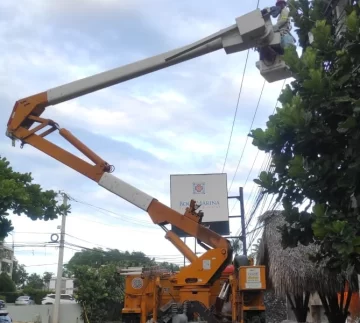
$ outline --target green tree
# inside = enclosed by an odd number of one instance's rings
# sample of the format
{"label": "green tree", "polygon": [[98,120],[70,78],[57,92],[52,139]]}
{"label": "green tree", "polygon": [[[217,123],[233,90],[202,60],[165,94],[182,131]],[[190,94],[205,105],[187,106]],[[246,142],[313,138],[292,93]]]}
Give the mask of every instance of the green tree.
{"label": "green tree", "polygon": [[3,272],[3,273],[0,274],[0,293],[9,293],[14,292],[16,291],[16,287],[14,282],[12,280],[8,274]]}
{"label": "green tree", "polygon": [[127,251],[123,252],[116,249],[104,250],[100,248],[95,248],[93,249],[83,250],[80,252],[75,253],[75,254],[64,267],[67,276],[71,276],[75,272],[76,267],[81,266],[87,266],[95,268],[99,268],[104,265],[111,264],[115,264],[119,266],[145,266],[160,265],[164,267],[174,271],[180,269],[176,265],[164,262],[162,263],[157,263],[155,260],[148,257],[142,252],[131,252],[131,253]]}
{"label": "green tree", "polygon": [[93,323],[116,320],[119,319],[120,310],[119,306],[124,297],[124,278],[117,274],[116,265],[110,264],[96,268],[84,265],[82,266],[77,266],[74,272],[76,279],[77,290],[75,295],[77,302],[81,305],[84,310],[83,317],[86,315],[89,321]]}
{"label": "green tree", "polygon": [[39,275],[35,273],[32,273],[28,278],[26,287],[28,288],[37,289],[41,289],[44,287],[44,283],[42,277]]}
{"label": "green tree", "polygon": [[55,275],[51,272],[44,272],[43,275],[42,279],[44,284],[47,289],[49,289],[50,279],[51,281],[51,278]]}
{"label": "green tree", "polygon": [[[360,8],[358,4],[349,6],[345,11],[343,28],[339,30],[330,18],[324,16],[324,4],[322,0],[290,0],[290,6],[303,51],[300,58],[293,47],[285,51],[285,60],[295,76],[295,80],[283,90],[279,98],[282,107],[276,109],[276,113],[270,116],[265,130],[259,129],[253,130],[250,135],[253,139],[253,144],[263,151],[271,153],[273,171],[261,173],[259,179],[255,180],[266,192],[277,195],[277,200],[282,203],[287,223],[282,229],[284,247],[294,247],[299,242],[305,245],[314,240],[320,247],[320,251],[313,260],[326,259],[328,268],[337,271],[353,265],[360,274],[360,148],[360,93],[359,89],[360,69],[360,49],[359,20]],[[309,35],[313,35],[313,42],[309,40]]]}
{"label": "green tree", "polygon": [[234,257],[237,254],[241,254],[243,250],[243,244],[241,240],[242,239],[236,238],[232,239],[230,241],[233,251]]}
{"label": "green tree", "polygon": [[139,266],[160,266],[168,269],[172,271],[179,271],[179,266],[166,262],[157,262],[153,259],[148,257],[142,252],[123,252],[116,249],[106,250],[95,248],[77,252],[64,267],[66,273],[66,277],[75,277],[74,286],[77,290],[76,295],[77,300],[85,309],[83,314],[87,315],[90,322],[114,321],[119,320],[121,312],[121,304],[124,294],[124,276],[118,275],[116,267]]}
{"label": "green tree", "polygon": [[25,268],[25,265],[19,263],[15,261],[13,264],[13,267],[12,278],[17,287],[18,286],[23,288],[27,280],[28,276],[28,274]]}
{"label": "green tree", "polygon": [[69,207],[65,209],[65,207],[57,205],[56,197],[57,193],[55,191],[51,190],[44,191],[39,184],[34,184],[30,173],[23,173],[16,172],[12,169],[8,160],[4,157],[0,157],[0,241],[4,240],[13,229],[11,221],[8,218],[10,211],[19,216],[24,214],[33,220],[51,220],[55,219],[64,212],[69,212]]}

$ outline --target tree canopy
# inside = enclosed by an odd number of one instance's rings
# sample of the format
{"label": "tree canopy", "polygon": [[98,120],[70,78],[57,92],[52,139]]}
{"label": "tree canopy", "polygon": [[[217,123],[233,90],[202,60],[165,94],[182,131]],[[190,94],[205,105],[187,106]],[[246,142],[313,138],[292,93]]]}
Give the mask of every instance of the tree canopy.
{"label": "tree canopy", "polygon": [[115,264],[119,266],[142,266],[159,265],[164,267],[175,271],[179,269],[178,266],[170,263],[164,262],[157,263],[154,259],[147,256],[142,252],[131,252],[131,253],[127,251],[123,252],[116,249],[104,250],[100,248],[95,248],[91,249],[83,250],[80,252],[76,252],[75,254],[64,267],[66,276],[72,275],[77,267],[82,266],[89,266],[95,268],[99,268],[104,265],[111,264]]}
{"label": "tree canopy", "polygon": [[123,277],[117,274],[116,267],[114,263],[97,268],[84,265],[76,267],[74,271],[76,282],[77,290],[75,295],[77,300],[85,311],[83,315],[87,317],[90,322],[103,322],[107,320],[114,320],[118,319],[121,312],[120,303],[122,302],[124,294],[124,281]]}
{"label": "tree canopy", "polygon": [[7,273],[3,272],[1,273],[0,274],[0,293],[3,292],[14,292],[16,291],[16,287],[14,282],[13,282],[11,278]]}
{"label": "tree canopy", "polygon": [[104,250],[100,248],[94,248],[75,253],[75,254],[64,267],[64,274],[68,277],[75,277],[74,286],[76,289],[76,298],[84,310],[83,314],[92,322],[114,321],[118,320],[121,313],[121,305],[124,295],[124,276],[120,276],[117,271],[117,267],[130,267],[153,266],[158,265],[173,271],[180,270],[177,265],[165,262],[156,262],[155,259],[148,257],[142,252],[135,252],[121,251],[114,249]]}
{"label": "tree canopy", "polygon": [[52,190],[43,190],[40,185],[33,183],[33,179],[30,173],[20,173],[13,170],[8,160],[0,155],[0,241],[4,240],[13,229],[11,221],[8,217],[10,211],[19,216],[24,214],[33,220],[51,220],[55,219],[64,212],[69,212],[69,207],[65,209],[64,205],[58,206],[56,198],[57,193]]}
{"label": "tree canopy", "polygon": [[16,286],[23,288],[24,287],[29,275],[28,274],[23,264],[20,264],[16,261],[14,261],[13,265],[12,278]]}
{"label": "tree canopy", "polygon": [[281,105],[269,119],[265,129],[252,129],[253,144],[261,150],[271,154],[273,170],[261,173],[255,181],[269,193],[277,195],[277,201],[282,203],[287,222],[282,228],[283,247],[292,247],[300,243],[306,245],[313,240],[322,247],[314,260],[326,259],[329,268],[335,270],[346,269],[353,265],[360,274],[360,145],[360,93],[359,89],[360,71],[360,17],[360,8],[357,3],[350,6],[344,11],[343,20],[337,21],[324,14],[324,1],[290,0],[289,5],[301,46],[303,51],[300,57],[294,48],[287,48],[284,59],[294,74],[295,80],[283,90],[279,98]]}
{"label": "tree canopy", "polygon": [[33,273],[32,274],[28,276],[27,283],[26,287],[28,288],[37,289],[41,289],[44,287],[44,283],[43,279],[39,274]]}

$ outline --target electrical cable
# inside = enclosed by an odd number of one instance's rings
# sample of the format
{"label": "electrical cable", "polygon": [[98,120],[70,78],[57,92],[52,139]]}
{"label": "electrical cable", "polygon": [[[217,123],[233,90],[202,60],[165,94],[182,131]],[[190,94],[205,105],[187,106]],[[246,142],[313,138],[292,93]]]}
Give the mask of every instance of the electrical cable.
{"label": "electrical cable", "polygon": [[[234,182],[234,180],[236,176],[240,165],[245,151],[249,137],[247,134],[246,139],[245,144],[244,144],[242,152],[238,162],[237,166],[228,191],[231,191],[232,186]],[[248,134],[250,132],[253,126],[254,121],[256,117],[257,113],[260,103],[264,89],[266,82],[266,80],[264,80],[263,84],[258,101],[256,107],[252,120]]]}
{"label": "electrical cable", "polygon": [[[81,201],[70,196],[69,195],[69,199],[73,201],[98,210],[101,213],[107,216],[109,216],[116,219],[122,220],[122,221],[152,229],[154,229],[154,226],[150,221],[146,220],[137,221],[131,217],[121,214],[119,214],[113,211],[105,209],[106,208],[101,207],[82,201]],[[143,223],[146,222],[148,223]]]}
{"label": "electrical cable", "polygon": [[[255,196],[249,219],[246,222],[245,226],[245,230],[247,230],[252,220],[255,215],[257,209],[263,197],[262,193],[263,189],[259,187]],[[265,155],[262,165],[260,169],[259,174],[266,169],[267,170],[269,170],[271,163],[271,156],[269,155],[266,157]],[[285,79],[282,84],[278,98],[275,104],[274,109],[272,115],[275,113],[277,105],[279,101],[279,98],[284,87],[287,79]],[[248,213],[247,210],[247,205],[248,205],[255,187],[256,187],[254,182],[253,184],[253,188],[247,200],[245,207],[246,213]],[[231,213],[236,205],[236,201],[231,209]],[[240,235],[241,229],[240,227],[236,235]],[[251,173],[252,169],[251,169],[248,174],[247,179],[248,179]],[[256,155],[253,164],[255,164],[255,161],[257,157]],[[266,168],[264,167],[265,165],[266,163]]]}
{"label": "electrical cable", "polygon": [[57,263],[54,263],[50,264],[42,264],[28,265],[23,265],[26,267],[31,267],[40,266],[44,266],[57,265]]}
{"label": "electrical cable", "polygon": [[[145,258],[153,259],[164,262],[169,261],[167,262],[174,260],[179,260],[183,259],[183,255],[174,256],[170,258],[167,258],[162,256],[158,257],[151,256],[144,254],[143,256],[139,256],[128,254],[130,255],[124,255],[124,254],[120,256],[125,259],[127,258],[130,260],[142,260]],[[79,245],[67,242],[65,242],[65,247],[76,251],[82,251],[81,249],[89,251],[97,252],[101,253],[108,254],[108,251],[103,250],[99,249],[94,249]],[[74,249],[72,248],[77,248],[79,249]]]}
{"label": "electrical cable", "polygon": [[[111,248],[107,246],[102,245],[91,242],[87,240],[83,239],[77,237],[66,233],[67,236],[71,237],[80,241],[86,242],[91,244],[96,245],[100,247],[105,248],[109,250],[117,250],[120,252],[126,253],[125,252],[127,251],[120,250],[115,248]],[[180,255],[147,255],[145,256],[152,258],[150,257],[162,258],[166,259],[167,258],[171,259],[179,257],[181,258],[184,256]],[[77,246],[80,247],[82,246]]]}
{"label": "electrical cable", "polygon": [[225,159],[223,164],[222,173],[224,173],[225,168],[231,143],[233,132],[238,110],[240,98],[242,92],[243,82],[245,77],[245,73],[247,65],[250,49],[247,52],[247,54],[244,67],[242,79],[239,92],[236,106],[233,120],[231,129],[230,136],[228,143]]}
{"label": "electrical cable", "polygon": [[[114,228],[114,224],[113,223],[109,223],[101,222],[93,220],[83,217],[76,217],[76,219],[81,219],[81,221],[84,221],[98,224]],[[154,225],[153,224],[153,228],[145,227],[149,229],[148,230],[134,229],[127,227],[126,229],[127,231],[131,231],[147,233],[155,233],[153,232],[160,228],[159,227]],[[74,219],[74,217],[69,217],[69,219]],[[131,223],[138,225],[138,223]],[[116,226],[120,226],[120,223],[119,225]]]}
{"label": "electrical cable", "polygon": [[[266,170],[268,170],[270,166],[271,161],[271,157],[269,154],[266,159],[266,155],[264,158],[263,163],[259,172],[259,174],[264,170],[265,162],[267,163]],[[272,115],[275,113],[276,109],[277,106],[279,102],[279,98],[284,88],[287,79],[285,79],[281,87],[280,92],[278,96],[278,98],[275,104]],[[250,199],[248,199],[246,205],[247,206]],[[249,173],[248,178],[250,175]],[[260,194],[260,192],[257,193]],[[255,200],[257,199],[256,197]]]}
{"label": "electrical cable", "polygon": [[91,241],[86,240],[79,238],[67,233],[65,233],[65,235],[78,240],[81,241],[86,242],[92,244],[96,246],[102,247],[107,249],[111,249],[113,248],[106,247],[106,246],[91,242]]}
{"label": "electrical cable", "polygon": [[[236,106],[234,115],[228,143],[225,158],[222,169],[222,173],[224,173],[225,168],[229,152],[235,123],[241,95],[242,91],[243,83],[245,76],[246,69],[250,51],[250,49],[248,49],[245,62],[242,78],[241,82]],[[257,7],[255,8],[259,8],[260,0],[257,1]]]}

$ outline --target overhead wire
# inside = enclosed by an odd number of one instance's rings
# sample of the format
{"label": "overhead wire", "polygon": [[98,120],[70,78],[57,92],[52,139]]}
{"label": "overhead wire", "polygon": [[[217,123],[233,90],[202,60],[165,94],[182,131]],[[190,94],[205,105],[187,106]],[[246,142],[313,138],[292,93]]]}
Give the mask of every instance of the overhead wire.
{"label": "overhead wire", "polygon": [[[255,216],[257,210],[263,198],[263,188],[259,187],[257,188],[255,196],[253,200],[253,204],[249,213],[247,207],[250,201],[254,191],[256,187],[256,183],[253,183],[253,187],[251,192],[247,200],[245,207],[245,214],[251,213],[247,220],[246,218],[245,224],[245,228],[246,236],[247,238],[250,232],[254,233],[259,229],[256,228],[249,232],[248,229],[251,222]],[[258,175],[259,176],[262,171],[269,171],[271,164],[271,155],[265,155],[260,169]],[[285,78],[281,87],[279,95],[274,107],[273,114],[275,113],[277,105],[279,101],[279,98],[286,82]],[[254,235],[253,234],[250,240],[250,243],[247,244],[250,249],[252,243],[254,239]],[[249,178],[253,168],[252,166],[248,174],[247,179]],[[242,232],[240,227],[236,234],[238,236]],[[253,166],[254,165],[257,158],[258,154],[254,158]],[[235,202],[231,211],[233,210],[236,205]],[[263,209],[265,207],[262,207],[262,211]],[[247,183],[247,181],[244,182]]]}
{"label": "overhead wire", "polygon": [[[246,228],[248,228],[252,220],[255,216],[257,210],[259,206],[261,201],[264,197],[264,192],[263,194],[264,189],[260,188],[259,189],[257,195],[257,202],[253,205],[252,209],[251,214],[246,224]],[[266,171],[269,172],[273,171],[271,164],[272,159],[270,154],[268,156],[264,158],[264,161],[267,160]],[[285,79],[283,83],[277,100],[272,114],[274,114],[276,110],[277,106],[279,102],[279,98],[284,88],[287,79]],[[262,214],[265,212],[264,210],[266,203],[267,199],[269,195],[267,192],[266,195],[259,213]],[[253,234],[250,238],[249,245],[250,248],[252,244],[256,238],[257,237]],[[274,197],[274,195],[273,195],[267,208],[266,211],[269,210],[272,201]],[[277,205],[275,202],[272,209],[275,209]]]}
{"label": "overhead wire", "polygon": [[[243,147],[241,155],[238,161],[238,163],[234,174],[229,188],[228,190],[231,191],[231,189],[238,171],[240,165],[246,148],[249,137],[247,134],[246,138],[245,143]],[[266,82],[266,80],[264,80],[258,101],[256,107],[252,120],[248,133],[251,131],[256,117],[258,109],[260,105],[261,100]]]}
{"label": "overhead wire", "polygon": [[236,119],[241,95],[242,91],[243,83],[245,76],[246,69],[249,55],[250,51],[250,49],[248,49],[244,67],[242,79],[238,96],[234,115],[231,129],[230,136],[228,143],[225,159],[223,164],[222,173],[224,173],[225,168],[231,143],[234,127]]}
{"label": "overhead wire", "polygon": [[57,263],[53,263],[49,264],[41,264],[27,265],[23,265],[26,267],[31,267],[40,266],[44,266],[57,265]]}
{"label": "overhead wire", "polygon": [[[170,258],[171,257],[166,257],[160,256],[156,257],[144,254],[144,256],[139,256],[133,255],[129,253],[128,255],[124,254],[120,256],[125,259],[127,258],[130,260],[143,260],[144,258],[157,259],[159,260],[157,261],[164,261],[179,260],[183,258],[183,255],[175,255]],[[77,248],[85,250],[97,252],[102,253],[108,253],[108,251],[97,249],[90,248],[76,244],[65,242],[65,246],[71,249],[72,248]],[[80,250],[75,250],[78,251],[82,251]]]}
{"label": "overhead wire", "polygon": [[[238,161],[238,163],[234,174],[229,188],[228,191],[230,191],[234,182],[234,180],[236,176],[243,157],[245,151],[249,136],[247,136],[246,139],[245,143],[243,147],[241,155]],[[255,110],[252,120],[249,130],[249,132],[250,132],[253,126],[254,121],[256,117],[258,109],[260,105],[261,100],[263,93],[266,81],[264,80],[263,84],[259,97]],[[237,201],[235,201],[231,210],[231,213],[237,203]],[[251,174],[248,174],[248,178],[250,175]],[[256,162],[252,163],[255,164],[255,163]],[[251,170],[253,167],[252,165],[252,167]]]}
{"label": "overhead wire", "polygon": [[[227,147],[227,149],[223,165],[222,169],[222,173],[224,173],[225,168],[229,152],[231,144],[233,133],[234,128],[238,110],[240,99],[242,93],[243,83],[245,78],[245,74],[247,66],[249,56],[250,52],[250,49],[248,49],[247,52],[245,63],[243,71],[242,78],[241,82],[238,96],[236,106],[231,128],[230,135]],[[257,7],[255,8],[259,8],[260,0],[257,1]]]}
{"label": "overhead wire", "polygon": [[82,201],[71,196],[68,198],[72,201],[79,203],[97,210],[99,212],[105,215],[115,219],[118,219],[125,222],[138,225],[144,227],[151,229],[157,228],[150,221],[146,220],[137,220],[129,216],[122,214],[103,208],[87,202]]}

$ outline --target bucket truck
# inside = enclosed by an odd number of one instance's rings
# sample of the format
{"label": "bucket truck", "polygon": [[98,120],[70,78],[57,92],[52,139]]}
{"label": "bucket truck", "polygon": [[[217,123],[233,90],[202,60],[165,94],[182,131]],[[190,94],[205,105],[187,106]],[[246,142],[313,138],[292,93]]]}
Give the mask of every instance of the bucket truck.
{"label": "bucket truck", "polygon": [[[59,126],[55,121],[41,117],[46,108],[96,91],[224,48],[226,55],[254,48],[260,52],[260,59],[256,65],[263,77],[269,82],[281,80],[292,75],[281,57],[280,32],[274,32],[271,17],[273,10],[268,8],[263,10],[257,9],[235,19],[235,24],[189,45],[136,62],[63,85],[48,90],[19,100],[15,104],[7,124],[7,136],[12,139],[14,146],[17,139],[21,142],[21,147],[28,144],[94,181],[99,185],[148,213],[153,222],[163,228],[167,237],[189,261],[190,265],[181,268],[179,272],[167,275],[158,271],[137,272],[136,277],[127,272],[127,295],[132,298],[132,302],[125,303],[123,322],[134,322],[145,323],[149,320],[156,322],[186,322],[204,320],[208,322],[263,322],[264,307],[262,293],[266,286],[264,268],[260,266],[249,266],[248,260],[235,258],[234,270],[223,279],[225,270],[232,260],[232,249],[229,241],[201,224],[202,213],[196,211],[194,200],[183,215],[161,203],[153,197],[118,178],[112,174],[114,167],[95,153],[67,130]],[[166,224],[172,224],[196,239],[207,251],[199,257],[172,231],[167,229]],[[48,135],[56,131],[92,162],[87,162],[50,141]],[[223,314],[224,304],[228,304],[228,315]],[[162,298],[165,288],[173,292]],[[220,286],[221,280],[225,285]]]}

